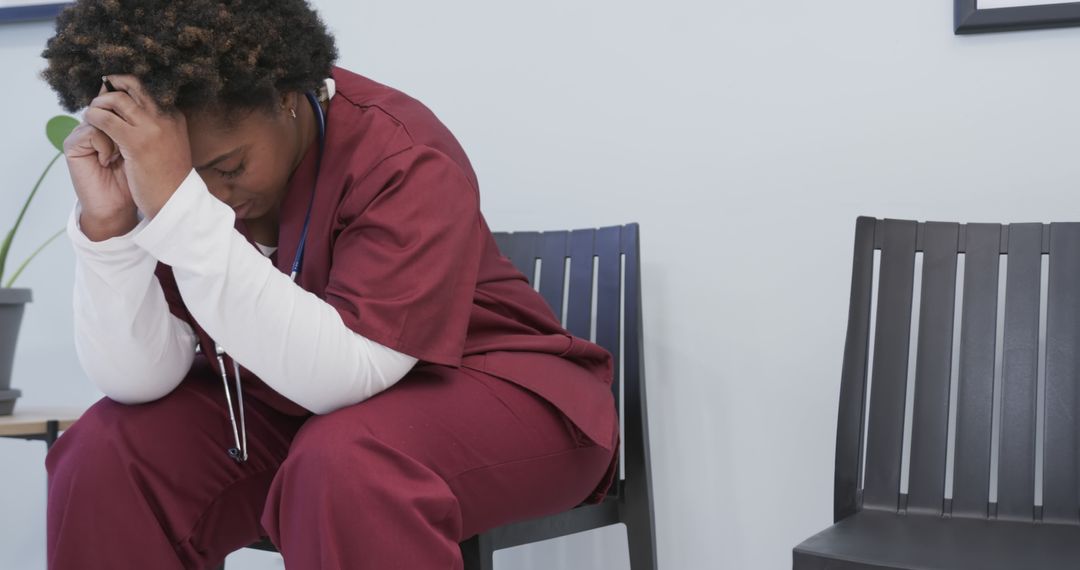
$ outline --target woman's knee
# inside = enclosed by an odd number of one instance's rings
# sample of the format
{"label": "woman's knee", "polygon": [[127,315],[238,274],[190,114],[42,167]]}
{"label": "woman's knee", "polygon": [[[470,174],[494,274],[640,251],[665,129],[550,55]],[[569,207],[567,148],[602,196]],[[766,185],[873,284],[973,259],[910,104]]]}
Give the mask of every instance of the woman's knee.
{"label": "woman's knee", "polygon": [[104,468],[111,465],[118,452],[118,443],[125,439],[118,431],[135,427],[133,421],[125,421],[125,417],[130,415],[127,409],[132,407],[119,404],[107,398],[102,398],[88,409],[63,433],[50,448],[46,456],[45,466],[50,478],[62,477],[66,472],[77,468],[80,478],[94,478],[111,476]]}
{"label": "woman's knee", "polygon": [[289,536],[304,535],[311,532],[333,533],[337,527],[357,528],[372,525],[383,528],[393,519],[402,525],[425,524],[438,533],[455,541],[460,539],[460,507],[457,499],[441,476],[414,454],[385,440],[362,423],[342,422],[328,415],[310,418],[297,435],[288,455],[276,475],[264,509],[263,526],[278,545]]}
{"label": "woman's knee", "polygon": [[279,477],[290,478],[300,484],[290,487],[307,491],[321,486],[330,489],[352,488],[352,492],[370,497],[381,496],[390,499],[408,489],[402,482],[407,481],[418,485],[425,481],[441,494],[448,489],[434,466],[424,459],[424,452],[414,449],[404,440],[377,432],[355,413],[348,418],[331,414],[312,417],[299,431],[279,472]]}
{"label": "woman's knee", "polygon": [[358,464],[384,463],[386,455],[393,455],[395,451],[378,439],[364,421],[345,421],[341,414],[314,415],[303,425],[291,443],[288,454],[280,469],[294,477],[302,477],[316,479],[310,483],[317,484],[321,481],[330,483],[350,474],[356,475]]}

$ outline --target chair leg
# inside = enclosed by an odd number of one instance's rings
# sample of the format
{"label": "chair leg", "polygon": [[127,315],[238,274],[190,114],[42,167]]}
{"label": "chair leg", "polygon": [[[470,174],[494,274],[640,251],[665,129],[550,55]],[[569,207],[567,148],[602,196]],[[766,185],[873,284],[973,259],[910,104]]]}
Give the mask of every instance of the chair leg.
{"label": "chair leg", "polygon": [[621,518],[626,526],[631,570],[657,570],[655,525],[652,506],[651,493],[651,485],[637,481],[632,482],[627,481],[625,502],[622,506]]}
{"label": "chair leg", "polygon": [[493,551],[490,537],[482,533],[471,538],[460,544],[462,554],[464,562],[464,570],[494,570],[493,555]]}
{"label": "chair leg", "polygon": [[645,521],[626,521],[630,561],[630,570],[657,570],[657,561],[653,528]]}

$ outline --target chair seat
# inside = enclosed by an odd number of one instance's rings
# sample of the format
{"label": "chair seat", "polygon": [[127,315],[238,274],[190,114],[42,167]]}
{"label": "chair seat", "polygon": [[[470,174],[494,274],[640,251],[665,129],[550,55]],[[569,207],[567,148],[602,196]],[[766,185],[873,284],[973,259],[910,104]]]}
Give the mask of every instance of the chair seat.
{"label": "chair seat", "polygon": [[951,518],[864,510],[813,536],[794,549],[794,570],[850,570],[865,569],[944,570],[1048,570],[1080,568],[1080,526],[1039,523],[1009,522],[998,520]]}

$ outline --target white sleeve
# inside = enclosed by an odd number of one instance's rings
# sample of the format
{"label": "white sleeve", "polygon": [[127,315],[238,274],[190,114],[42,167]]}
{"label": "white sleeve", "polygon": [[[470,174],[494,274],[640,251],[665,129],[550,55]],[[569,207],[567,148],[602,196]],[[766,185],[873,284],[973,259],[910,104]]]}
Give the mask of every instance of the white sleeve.
{"label": "white sleeve", "polygon": [[74,338],[77,355],[86,375],[109,398],[124,404],[137,404],[161,398],[170,392],[182,381],[192,365],[196,338],[189,324],[171,314],[160,284],[154,273],[158,261],[134,243],[131,238],[150,222],[144,219],[129,233],[97,242],[89,240],[78,224],[82,206],[77,200],[69,218],[66,231],[75,251],[75,271],[73,301]]}
{"label": "white sleeve", "polygon": [[348,328],[335,308],[291,281],[234,229],[235,213],[229,206],[213,197],[194,169],[158,213],[132,240],[159,260],[171,266],[180,292],[192,316],[233,358],[282,395],[318,415],[365,400],[398,382],[416,363],[417,359],[372,341]]}

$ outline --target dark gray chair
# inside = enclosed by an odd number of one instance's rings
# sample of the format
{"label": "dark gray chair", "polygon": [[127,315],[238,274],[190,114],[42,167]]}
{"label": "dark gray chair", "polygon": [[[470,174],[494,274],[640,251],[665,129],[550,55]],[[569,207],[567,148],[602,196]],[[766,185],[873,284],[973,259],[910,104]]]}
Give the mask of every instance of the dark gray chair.
{"label": "dark gray chair", "polygon": [[[604,501],[595,505],[581,505],[571,510],[538,519],[512,523],[472,537],[461,544],[466,570],[493,570],[493,551],[620,523],[626,524],[632,570],[656,570],[657,565],[650,468],[643,352],[643,334],[640,271],[639,227],[636,223],[623,226],[567,231],[499,233],[494,235],[500,249],[533,284],[539,280],[539,291],[557,315],[564,316],[564,326],[577,337],[593,339],[615,356],[615,380],[613,390],[623,423],[621,451],[625,467]],[[276,551],[271,542],[264,540],[249,547]]]}
{"label": "dark gray chair", "polygon": [[[862,217],[857,222],[847,337],[842,368],[835,460],[834,525],[795,547],[792,559],[796,570],[914,569],[1045,570],[1080,568],[1080,305],[1080,224],[965,224],[880,220]],[[877,284],[876,325],[871,331],[872,293]]]}

